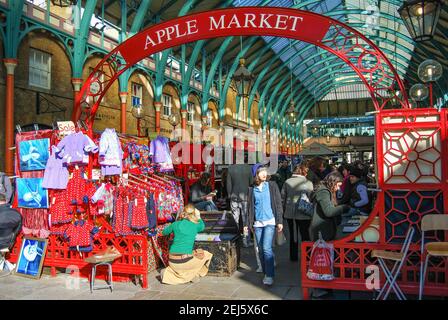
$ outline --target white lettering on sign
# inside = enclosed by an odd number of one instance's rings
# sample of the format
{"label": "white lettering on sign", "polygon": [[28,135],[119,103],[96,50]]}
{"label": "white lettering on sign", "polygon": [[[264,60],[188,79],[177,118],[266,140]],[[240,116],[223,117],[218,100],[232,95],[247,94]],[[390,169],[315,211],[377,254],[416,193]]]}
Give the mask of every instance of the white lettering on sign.
{"label": "white lettering on sign", "polygon": [[296,31],[298,22],[303,21],[303,17],[284,15],[280,14],[276,15],[272,14],[261,14],[258,16],[254,14],[250,13],[248,14],[244,14],[244,17],[240,17],[234,13],[232,16],[228,17],[224,14],[217,18],[213,17],[209,17],[210,25],[210,31],[222,29],[241,28],[256,28],[265,29],[263,28],[272,29],[287,30]]}
{"label": "white lettering on sign", "polygon": [[268,23],[267,19],[271,18],[274,15],[272,14],[267,14],[269,15],[263,14],[261,14],[260,28],[267,28],[272,29],[272,26]]}
{"label": "white lettering on sign", "polygon": [[156,45],[152,39],[148,34],[146,37],[145,50],[149,49],[148,48],[148,45],[156,46]]}
{"label": "white lettering on sign", "polygon": [[248,28],[248,24],[250,23],[253,28],[256,28],[256,26],[254,22],[254,21],[256,18],[255,14],[245,14],[245,23],[244,28]]}
{"label": "white lettering on sign", "polygon": [[226,15],[222,15],[220,18],[218,24],[216,21],[214,17],[210,17],[210,29],[211,31],[219,29],[224,29],[224,23]]}
{"label": "white lettering on sign", "polygon": [[185,22],[185,25],[181,26],[177,24],[158,30],[154,33],[156,34],[151,37],[150,35],[146,35],[145,47],[144,48],[146,51],[148,48],[148,46],[156,46],[166,41],[169,41],[173,39],[188,36],[199,32],[197,26],[197,20],[190,20]]}
{"label": "white lettering on sign", "polygon": [[187,30],[188,30],[187,34],[189,35],[193,34],[198,33],[197,24],[197,20],[189,20],[191,21],[187,21]]}
{"label": "white lettering on sign", "polygon": [[[223,14],[217,17],[209,16],[209,31],[213,31],[225,29],[240,29],[245,28],[274,29],[296,31],[297,29],[298,22],[303,21],[303,17],[280,14],[262,14],[258,15],[251,13],[246,13],[240,17],[236,14],[230,15]],[[150,34],[146,34],[144,49],[148,51],[148,48],[157,46],[165,42],[199,33],[198,27],[196,19],[193,19],[157,30]]]}

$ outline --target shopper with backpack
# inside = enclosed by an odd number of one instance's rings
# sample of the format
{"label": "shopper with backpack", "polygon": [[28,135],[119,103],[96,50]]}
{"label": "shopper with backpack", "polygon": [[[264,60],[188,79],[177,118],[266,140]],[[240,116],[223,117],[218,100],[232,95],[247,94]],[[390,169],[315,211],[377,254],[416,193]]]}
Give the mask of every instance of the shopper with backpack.
{"label": "shopper with backpack", "polygon": [[290,261],[298,261],[298,234],[300,229],[300,235],[301,241],[310,241],[309,230],[313,209],[313,205],[309,199],[313,190],[313,185],[311,181],[306,178],[308,171],[306,164],[295,165],[292,177],[287,180],[284,184],[281,193],[284,211],[284,217],[288,223],[290,243]]}

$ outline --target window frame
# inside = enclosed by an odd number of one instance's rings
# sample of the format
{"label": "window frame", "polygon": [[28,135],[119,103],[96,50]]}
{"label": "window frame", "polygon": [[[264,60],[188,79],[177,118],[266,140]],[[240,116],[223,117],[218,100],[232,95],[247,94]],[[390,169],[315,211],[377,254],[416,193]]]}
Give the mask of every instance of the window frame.
{"label": "window frame", "polygon": [[195,110],[196,106],[194,102],[188,101],[187,104],[187,122],[189,123],[193,123],[194,119]]}
{"label": "window frame", "polygon": [[[51,90],[52,62],[52,54],[48,52],[35,48],[30,47],[30,51],[29,55],[29,59],[28,74],[29,72],[28,81],[28,85],[30,86],[47,90]],[[36,83],[32,82],[31,69],[36,70],[39,74],[39,78],[41,78],[40,74],[44,72],[48,73],[47,74],[47,85],[43,87],[42,83]],[[34,53],[39,53],[43,56],[47,56],[47,70],[42,69],[36,66],[36,54]]]}
{"label": "window frame", "polygon": [[[140,104],[141,105],[143,105],[143,85],[140,84],[135,82],[131,82],[131,102],[132,106]],[[134,98],[137,99],[139,99],[139,103],[134,103]],[[134,87],[139,89],[138,90],[138,92],[134,92]],[[134,94],[135,93],[137,94]]]}
{"label": "window frame", "polygon": [[[172,107],[173,109],[172,102],[172,96],[168,94],[162,94],[162,102],[163,106],[162,115],[165,117],[169,117],[172,113]],[[166,100],[166,98],[169,98],[169,105],[167,105],[165,104]],[[169,110],[168,114],[165,113],[165,110]]]}

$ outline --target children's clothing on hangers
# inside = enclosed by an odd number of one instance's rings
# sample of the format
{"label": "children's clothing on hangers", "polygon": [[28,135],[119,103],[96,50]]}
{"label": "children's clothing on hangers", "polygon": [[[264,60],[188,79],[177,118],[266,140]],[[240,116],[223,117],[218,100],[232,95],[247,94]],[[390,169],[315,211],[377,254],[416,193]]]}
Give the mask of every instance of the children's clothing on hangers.
{"label": "children's clothing on hangers", "polygon": [[63,156],[63,163],[72,164],[89,164],[89,153],[94,153],[98,152],[98,148],[90,138],[86,135],[80,131],[80,132],[70,134],[62,139],[58,144],[56,148],[57,152],[59,152],[59,156]]}
{"label": "children's clothing on hangers", "polygon": [[99,156],[99,162],[101,166],[103,176],[116,175],[122,174],[123,161],[123,151],[118,137],[115,129],[111,129],[107,128],[102,134],[100,139]]}
{"label": "children's clothing on hangers", "polygon": [[69,173],[67,167],[63,165],[64,159],[59,156],[58,148],[56,146],[52,146],[51,149],[52,151],[45,168],[43,181],[42,186],[43,188],[52,189],[66,189],[69,178]]}

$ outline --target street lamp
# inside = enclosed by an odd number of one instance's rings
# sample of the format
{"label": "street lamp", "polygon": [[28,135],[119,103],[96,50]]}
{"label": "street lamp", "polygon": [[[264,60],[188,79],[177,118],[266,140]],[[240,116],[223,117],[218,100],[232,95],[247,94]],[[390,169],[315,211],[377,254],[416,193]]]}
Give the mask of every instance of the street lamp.
{"label": "street lamp", "polygon": [[176,127],[180,122],[180,118],[177,114],[173,113],[169,116],[168,122],[173,126],[173,136],[174,140],[176,138],[175,133],[176,135]]}
{"label": "street lamp", "polygon": [[295,110],[294,106],[294,102],[295,101],[291,100],[290,105],[287,111],[288,116],[287,114],[288,121],[290,125],[294,125],[296,122]]}
{"label": "street lamp", "polygon": [[243,98],[247,98],[249,95],[255,78],[253,74],[245,67],[245,60],[244,58],[240,58],[239,63],[240,61],[240,65],[239,67],[233,75],[232,78],[235,82],[237,88],[238,96],[242,97]]}
{"label": "street lamp", "polygon": [[398,10],[398,12],[402,19],[413,40],[417,42],[430,40],[433,38],[440,13],[442,4],[441,0],[409,0],[404,2]]}
{"label": "street lamp", "polygon": [[424,85],[419,83],[414,85],[410,88],[409,94],[412,99],[417,102],[419,102],[425,100],[428,96],[428,88]]}
{"label": "street lamp", "polygon": [[141,118],[142,120],[145,116],[145,108],[140,104],[136,105],[134,105],[131,110],[132,115],[137,119],[137,126],[138,136],[140,136],[141,132]]}
{"label": "street lamp", "polygon": [[339,141],[342,146],[344,146],[347,138],[344,134],[342,134],[338,137],[339,139]]}
{"label": "street lamp", "polygon": [[418,68],[418,78],[425,83],[429,83],[429,88],[430,106],[433,107],[433,96],[432,83],[439,80],[441,77],[443,72],[443,68],[441,64],[437,61],[432,59],[427,59],[420,64]]}

